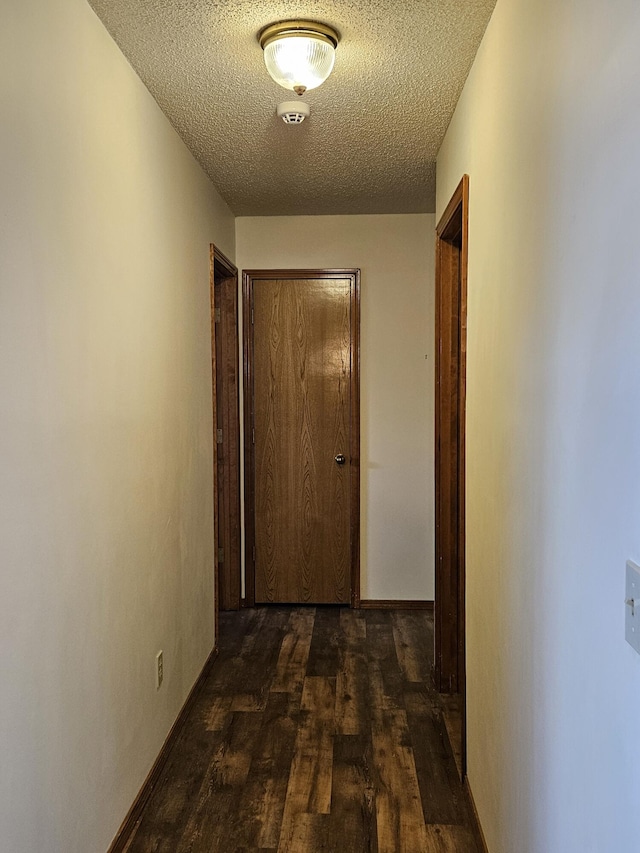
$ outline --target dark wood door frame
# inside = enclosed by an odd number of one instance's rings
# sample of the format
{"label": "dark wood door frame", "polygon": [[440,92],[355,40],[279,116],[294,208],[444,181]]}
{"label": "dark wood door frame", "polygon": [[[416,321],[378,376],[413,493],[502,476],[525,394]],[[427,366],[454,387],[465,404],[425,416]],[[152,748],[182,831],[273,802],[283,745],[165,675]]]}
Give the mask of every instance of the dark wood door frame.
{"label": "dark wood door frame", "polygon": [[464,729],[465,682],[465,434],[468,214],[469,180],[464,175],[436,228],[436,314],[435,475],[436,539],[435,604],[435,680],[437,689],[443,693],[461,693],[463,706],[463,765],[465,760]]}
{"label": "dark wood door frame", "polygon": [[253,330],[252,320],[254,287],[263,279],[351,278],[351,375],[350,450],[351,464],[350,468],[351,508],[350,530],[351,538],[351,578],[350,603],[353,608],[360,608],[360,269],[308,269],[304,270],[247,270],[243,272],[244,434],[245,579],[245,594],[247,606],[255,606],[255,459],[253,439],[254,409],[253,383],[254,377]]}
{"label": "dark wood door frame", "polygon": [[210,249],[210,274],[214,424],[214,527],[216,532],[215,553],[216,609],[237,610],[241,606],[240,485],[239,352],[238,319],[238,270],[213,244]]}

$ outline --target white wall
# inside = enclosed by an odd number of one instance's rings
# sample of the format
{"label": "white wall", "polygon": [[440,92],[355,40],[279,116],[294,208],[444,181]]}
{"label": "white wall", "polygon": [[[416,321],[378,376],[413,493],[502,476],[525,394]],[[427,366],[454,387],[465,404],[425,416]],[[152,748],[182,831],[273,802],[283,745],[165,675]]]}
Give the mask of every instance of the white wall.
{"label": "white wall", "polygon": [[246,217],[236,219],[237,265],[241,269],[360,267],[361,272],[361,596],[368,599],[433,599],[434,528],[433,495],[433,339],[434,215],[374,215],[370,216]]}
{"label": "white wall", "polygon": [[438,159],[438,216],[464,171],[470,174],[467,537],[469,776],[492,853],[637,853],[640,841],[640,658],[624,641],[624,574],[626,558],[640,560],[640,239],[640,61],[640,7],[636,0],[558,0],[499,0]]}
{"label": "white wall", "polygon": [[[208,269],[209,241],[233,257],[235,236],[232,216],[84,0],[17,0],[3,4],[0,55],[0,425],[1,447],[0,508],[0,850],[13,853],[86,853],[107,849],[213,645],[212,449]],[[166,683],[155,693],[154,656],[164,649]]]}

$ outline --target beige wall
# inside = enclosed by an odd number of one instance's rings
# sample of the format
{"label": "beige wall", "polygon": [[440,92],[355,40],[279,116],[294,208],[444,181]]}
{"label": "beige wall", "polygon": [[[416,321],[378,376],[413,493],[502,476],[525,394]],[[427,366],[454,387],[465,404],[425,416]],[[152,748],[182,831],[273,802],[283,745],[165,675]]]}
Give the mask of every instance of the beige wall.
{"label": "beige wall", "polygon": [[[0,478],[0,850],[15,853],[88,853],[106,849],[128,809],[213,644],[212,444],[208,302],[208,247],[211,240],[234,257],[234,219],[84,0],[19,0],[3,4],[0,51],[1,145],[0,246],[0,424],[2,471]],[[166,678],[160,692],[154,688],[154,657],[163,648]]]}
{"label": "beige wall", "polygon": [[247,217],[236,219],[237,262],[240,269],[357,267],[362,270],[361,289],[361,581],[363,598],[388,599],[433,599],[433,333],[434,217],[430,215],[389,215],[385,216]]}
{"label": "beige wall", "polygon": [[470,174],[467,510],[469,776],[492,853],[635,853],[640,835],[640,658],[624,640],[624,578],[626,558],[640,560],[640,334],[640,214],[637,201],[640,194],[640,7],[635,0],[607,3],[602,0],[499,0],[438,158],[438,214],[442,211],[464,171]]}

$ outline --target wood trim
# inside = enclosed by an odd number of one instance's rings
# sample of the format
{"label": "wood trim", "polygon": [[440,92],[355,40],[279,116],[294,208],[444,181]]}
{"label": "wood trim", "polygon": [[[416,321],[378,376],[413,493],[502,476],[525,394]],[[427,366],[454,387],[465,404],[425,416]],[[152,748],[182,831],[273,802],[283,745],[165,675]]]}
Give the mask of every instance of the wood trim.
{"label": "wood trim", "polygon": [[371,609],[394,610],[398,609],[407,610],[422,610],[433,611],[435,603],[431,600],[382,600],[362,599],[359,605],[361,609]]}
{"label": "wood trim", "polygon": [[213,561],[214,577],[214,642],[218,643],[219,621],[219,576],[218,553],[218,532],[219,528],[218,505],[218,458],[216,434],[217,424],[217,389],[215,307],[215,245],[210,244],[209,258],[210,278],[211,367],[212,373],[212,430],[213,452],[213,519],[214,549]]}
{"label": "wood trim", "polygon": [[436,232],[439,237],[449,241],[453,239],[456,233],[459,233],[459,228],[452,225],[457,209],[461,206],[467,211],[467,225],[468,222],[469,176],[464,173],[436,227]]}
{"label": "wood trim", "polygon": [[243,311],[244,434],[245,580],[245,596],[246,606],[255,607],[255,562],[253,557],[255,546],[255,456],[252,434],[254,415],[253,402],[254,360],[252,324],[250,320],[253,307],[253,286],[255,281],[275,279],[320,278],[351,278],[353,282],[351,297],[351,410],[350,416],[351,434],[351,516],[350,520],[351,540],[351,552],[350,603],[353,608],[360,608],[360,358],[360,270],[355,268],[332,268],[328,269],[310,269],[244,270],[242,275]]}
{"label": "wood trim", "polygon": [[[464,174],[436,228],[436,350],[435,439],[436,473],[435,481],[436,531],[435,672],[436,688],[442,692],[460,692],[462,696],[462,754],[463,776],[466,772],[466,715],[465,598],[465,442],[466,376],[467,346],[467,292],[469,177]],[[442,353],[450,354],[446,361]]]}
{"label": "wood trim", "polygon": [[[240,450],[238,317],[238,269],[214,246],[214,280],[212,292],[212,313],[215,332],[211,346],[216,349],[215,386],[217,411],[214,432],[220,427],[223,436],[222,453],[216,440],[216,472],[218,479],[216,494],[218,498],[217,515],[219,540],[216,547],[216,559],[218,570],[218,595],[219,609],[236,610],[240,608],[241,590],[241,560]],[[219,563],[219,546],[224,548],[224,563]]]}
{"label": "wood trim", "polygon": [[459,476],[458,483],[459,505],[459,539],[458,543],[459,563],[458,614],[459,624],[459,672],[461,699],[462,723],[461,729],[462,733],[461,756],[463,778],[466,779],[467,769],[467,716],[466,693],[466,393],[467,371],[467,324],[468,302],[468,244],[469,222],[469,176],[465,174],[461,180],[461,197],[460,204],[462,219],[461,248],[460,297],[460,354],[459,405],[461,421],[461,433],[458,450],[459,456]]}
{"label": "wood trim", "polygon": [[252,281],[278,279],[317,278],[335,278],[356,277],[359,282],[360,274],[360,270],[355,268],[329,268],[327,269],[301,269],[247,270],[243,270],[243,280],[248,277]]}
{"label": "wood trim", "polygon": [[245,551],[244,555],[245,575],[245,606],[255,607],[255,562],[254,558],[255,540],[255,500],[254,477],[255,463],[252,439],[253,407],[253,344],[252,325],[250,321],[252,308],[252,273],[244,270],[242,278],[243,375],[244,437],[244,523],[245,535],[244,539]]}
{"label": "wood trim", "polygon": [[227,277],[231,278],[238,275],[237,267],[216,247],[212,243],[215,259],[221,275]]}
{"label": "wood trim", "polygon": [[468,797],[470,805],[474,824],[475,824],[474,828],[476,831],[476,840],[481,846],[482,853],[489,853],[489,850],[480,820],[479,815],[471,787],[470,783],[466,775],[463,781],[464,789]]}
{"label": "wood trim", "polygon": [[351,512],[351,608],[360,608],[361,579],[360,573],[360,412],[360,269],[352,271],[355,275],[351,303],[351,440],[350,452],[351,462],[350,468],[351,480],[350,486]]}
{"label": "wood trim", "polygon": [[[459,510],[459,548],[460,570],[459,603],[459,617],[461,628],[459,643],[460,663],[463,699],[466,694],[466,568],[466,393],[467,371],[467,324],[468,302],[468,242],[469,220],[469,175],[464,175],[461,182],[462,188],[460,205],[462,217],[460,291],[460,365],[459,404],[461,416],[461,435],[459,445],[459,475],[458,488],[460,505]],[[463,703],[463,731],[466,726],[466,699]],[[466,749],[463,749],[464,769],[466,774]]]}
{"label": "wood trim", "polygon": [[107,853],[124,853],[129,840],[134,829],[141,816],[143,810],[160,778],[171,753],[177,742],[188,718],[218,655],[218,649],[216,645],[209,655],[203,667],[168,734],[160,751],[154,763],[109,848]]}

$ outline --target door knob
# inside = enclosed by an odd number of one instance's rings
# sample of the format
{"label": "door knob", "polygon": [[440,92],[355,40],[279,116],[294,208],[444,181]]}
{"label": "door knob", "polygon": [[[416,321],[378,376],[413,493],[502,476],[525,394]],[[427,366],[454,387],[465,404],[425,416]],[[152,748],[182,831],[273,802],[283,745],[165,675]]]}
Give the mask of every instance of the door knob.
{"label": "door knob", "polygon": [[335,462],[339,465],[344,465],[346,461],[346,457],[342,454],[337,454],[335,457]]}

